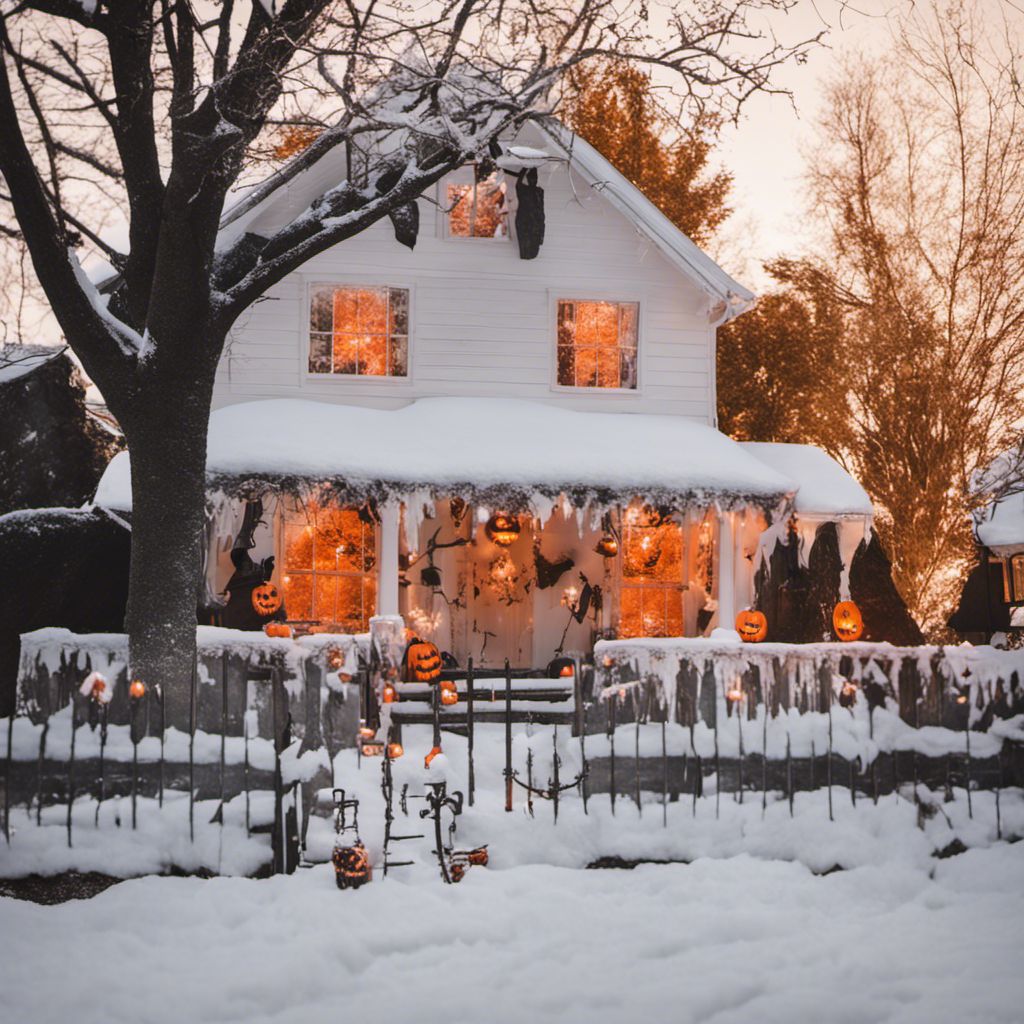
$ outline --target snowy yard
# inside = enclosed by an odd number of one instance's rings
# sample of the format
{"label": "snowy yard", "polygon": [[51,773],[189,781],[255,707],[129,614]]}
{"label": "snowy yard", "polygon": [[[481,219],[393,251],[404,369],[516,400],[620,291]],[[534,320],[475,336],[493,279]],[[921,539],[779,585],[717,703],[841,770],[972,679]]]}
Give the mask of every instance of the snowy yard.
{"label": "snowy yard", "polygon": [[395,877],[355,892],[338,892],[328,865],[265,881],[152,877],[122,882],[93,899],[50,907],[0,900],[0,926],[8,952],[0,967],[6,1019],[20,1024],[213,1021],[288,1022],[375,1020],[430,1022],[717,1022],[1019,1022],[1024,986],[1018,963],[1024,915],[1024,847],[999,845],[935,863],[933,873],[905,865],[869,866],[818,877],[801,864],[740,857],[681,865],[645,865],[631,871],[584,871],[544,866],[472,871],[461,885],[448,887]]}

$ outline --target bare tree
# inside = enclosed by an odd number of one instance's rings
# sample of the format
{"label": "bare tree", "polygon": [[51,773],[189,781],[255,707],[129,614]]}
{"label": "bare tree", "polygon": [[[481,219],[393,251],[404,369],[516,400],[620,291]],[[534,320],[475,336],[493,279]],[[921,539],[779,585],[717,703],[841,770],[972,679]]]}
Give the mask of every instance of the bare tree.
{"label": "bare tree", "polygon": [[[133,671],[168,690],[172,717],[181,721],[193,657],[198,540],[203,523],[206,438],[214,375],[228,329],[252,302],[306,260],[411,203],[436,181],[524,121],[545,116],[547,99],[562,73],[584,59],[605,57],[643,62],[675,76],[681,100],[736,111],[750,94],[771,88],[772,68],[805,52],[813,40],[783,46],[757,22],[764,11],[786,11],[793,0],[692,0],[669,10],[668,33],[653,34],[643,5],[607,0],[445,0],[429,6],[403,2],[304,0],[204,3],[197,0],[21,0],[4,4],[0,27],[5,69],[0,77],[0,167],[17,227],[63,333],[124,429],[132,459],[134,512],[128,627]],[[267,237],[249,233],[218,249],[218,229],[277,190],[338,147],[347,147],[359,172],[329,188],[294,220]],[[225,202],[253,153],[268,146],[268,131],[284,124],[308,127],[315,141],[226,212]],[[103,253],[115,271],[100,292],[82,271],[77,254],[91,248]],[[128,225],[126,246],[113,245],[94,215],[120,208]]]}
{"label": "bare tree", "polygon": [[833,394],[840,397],[814,438],[844,459],[858,475],[882,513],[881,534],[893,556],[896,580],[920,622],[934,631],[943,624],[970,545],[968,510],[982,497],[971,483],[997,453],[1011,446],[1024,413],[1024,115],[1018,88],[1022,66],[1018,37],[1004,24],[998,33],[987,33],[981,16],[989,6],[963,2],[917,6],[899,24],[892,52],[877,60],[848,63],[829,89],[811,172],[812,193],[828,237],[818,257],[773,265],[775,273],[835,311],[841,325],[831,364]]}

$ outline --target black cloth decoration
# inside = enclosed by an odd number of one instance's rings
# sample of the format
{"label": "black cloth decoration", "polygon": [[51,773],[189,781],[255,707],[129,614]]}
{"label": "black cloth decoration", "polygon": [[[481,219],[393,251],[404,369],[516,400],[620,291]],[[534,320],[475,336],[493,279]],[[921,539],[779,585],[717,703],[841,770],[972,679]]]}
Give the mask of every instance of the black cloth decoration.
{"label": "black cloth decoration", "polygon": [[252,606],[252,591],[271,578],[274,566],[274,555],[257,562],[248,553],[255,544],[253,535],[262,518],[262,502],[257,500],[246,503],[242,526],[235,540],[230,556],[235,571],[227,583],[228,601],[222,616],[223,625],[228,628],[247,630],[261,630],[266,623],[272,621],[285,621],[287,617],[284,601],[276,612],[269,616],[260,616]]}
{"label": "black cloth decoration", "polygon": [[396,240],[410,249],[414,249],[418,235],[420,218],[418,204],[413,201],[391,211],[389,217],[393,226]]}
{"label": "black cloth decoration", "polygon": [[537,168],[530,168],[520,172],[517,176],[516,192],[517,206],[515,218],[515,228],[521,259],[533,259],[538,255],[545,236],[544,191],[537,183],[538,177]]}
{"label": "black cloth decoration", "polygon": [[566,556],[555,562],[548,561],[537,549],[534,555],[538,589],[546,589],[555,585],[564,573],[574,566],[574,560]]}

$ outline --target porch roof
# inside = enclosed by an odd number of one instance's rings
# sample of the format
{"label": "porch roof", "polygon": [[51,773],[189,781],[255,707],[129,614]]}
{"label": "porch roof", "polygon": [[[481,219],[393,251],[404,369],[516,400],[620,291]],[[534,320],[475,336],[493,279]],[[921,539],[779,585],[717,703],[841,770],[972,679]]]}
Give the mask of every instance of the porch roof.
{"label": "porch roof", "polygon": [[[527,505],[532,493],[554,498],[563,492],[575,502],[609,503],[633,496],[684,503],[718,501],[724,508],[753,503],[768,508],[794,493],[798,485],[710,426],[675,416],[577,411],[529,400],[427,397],[395,410],[302,400],[269,400],[236,404],[213,412],[210,422],[207,468],[212,488],[241,493],[262,488],[281,489],[324,481],[341,490],[377,496],[420,489],[495,502],[505,500]],[[127,452],[114,459],[99,485],[95,502],[115,508],[130,508],[130,475]]]}

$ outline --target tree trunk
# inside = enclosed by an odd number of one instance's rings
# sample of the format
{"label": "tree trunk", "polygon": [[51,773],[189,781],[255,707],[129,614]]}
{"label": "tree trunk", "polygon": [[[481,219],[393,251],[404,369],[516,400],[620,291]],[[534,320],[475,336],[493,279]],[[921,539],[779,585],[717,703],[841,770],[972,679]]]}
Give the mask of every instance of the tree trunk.
{"label": "tree trunk", "polygon": [[201,544],[205,515],[205,459],[213,373],[208,384],[196,386],[194,382],[162,380],[157,394],[150,395],[147,412],[127,432],[132,471],[132,549],[126,629],[129,635],[131,673],[149,686],[159,684],[164,695],[167,724],[188,728],[191,680],[196,658],[196,610],[202,560]]}

